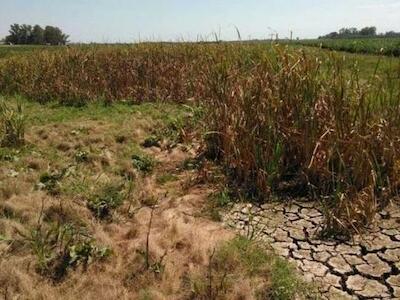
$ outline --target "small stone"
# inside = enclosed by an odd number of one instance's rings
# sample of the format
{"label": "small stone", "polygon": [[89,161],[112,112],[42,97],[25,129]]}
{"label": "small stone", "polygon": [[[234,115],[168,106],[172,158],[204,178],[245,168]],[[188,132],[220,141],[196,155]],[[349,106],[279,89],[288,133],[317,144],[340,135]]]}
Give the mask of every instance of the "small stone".
{"label": "small stone", "polygon": [[387,261],[393,262],[397,262],[400,261],[400,249],[389,249],[382,253],[378,253],[378,256]]}
{"label": "small stone", "polygon": [[382,261],[376,254],[369,254],[364,257],[367,263],[365,264],[360,265],[356,266],[356,267],[359,272],[368,276],[378,277],[382,277],[385,274],[390,272],[391,268],[387,263]]}
{"label": "small stone", "polygon": [[299,250],[297,251],[293,251],[293,256],[294,258],[303,260],[304,259],[311,261],[313,260],[311,255],[311,251],[309,250]]}
{"label": "small stone", "polygon": [[301,214],[306,216],[310,218],[314,218],[319,217],[322,215],[319,211],[315,209],[311,209],[303,208],[300,212]]}
{"label": "small stone", "polygon": [[299,229],[290,229],[289,233],[290,237],[294,239],[299,241],[303,241],[307,239],[306,238],[304,231]]}
{"label": "small stone", "polygon": [[300,229],[314,227],[314,225],[310,222],[306,220],[302,219],[300,219],[300,220],[292,222],[292,226]]}
{"label": "small stone", "polygon": [[392,287],[396,287],[400,288],[400,275],[395,275],[397,276],[392,276],[387,279],[387,281]]}
{"label": "small stone", "polygon": [[341,278],[340,277],[333,274],[328,273],[324,278],[324,282],[330,285],[331,286],[338,287],[336,288],[341,288],[341,286],[340,282]]}
{"label": "small stone", "polygon": [[244,224],[240,223],[236,223],[236,227],[235,225],[236,229],[240,230],[243,229],[244,229],[245,225],[244,227]]}
{"label": "small stone", "polygon": [[298,242],[299,247],[302,249],[306,250],[310,250],[314,247],[312,245],[307,242]]}
{"label": "small stone", "polygon": [[337,246],[336,247],[336,251],[341,254],[346,254],[361,255],[361,250],[359,246],[350,246],[345,244],[341,244]]}
{"label": "small stone", "polygon": [[290,256],[289,255],[289,250],[298,247],[294,244],[285,242],[274,242],[276,243],[272,243],[271,246],[275,251],[278,255],[286,257]]}
{"label": "small stone", "polygon": [[335,256],[337,257],[333,257],[328,260],[328,264],[337,272],[343,274],[347,273],[352,271],[352,269],[348,263],[346,262],[342,256]]}
{"label": "small stone", "polygon": [[303,270],[302,269],[304,265],[303,261],[294,259],[295,258],[289,258],[289,262],[290,260],[299,270]]}
{"label": "small stone", "polygon": [[361,245],[365,247],[367,251],[371,252],[383,250],[388,248],[392,249],[400,247],[399,243],[397,242],[392,241],[388,236],[382,234],[378,234],[374,236],[369,236],[369,241],[365,240],[361,242]]}
{"label": "small stone", "polygon": [[285,217],[290,221],[294,221],[299,220],[299,216],[296,214],[289,213],[285,214]]}
{"label": "small stone", "polygon": [[380,223],[379,226],[382,230],[385,229],[394,229],[398,228],[398,225],[396,221],[395,222],[395,218],[391,217],[390,219],[386,220],[385,221]]}
{"label": "small stone", "polygon": [[336,253],[335,248],[334,246],[329,246],[321,244],[320,245],[316,245],[315,248],[315,252],[324,252],[329,251],[331,253]]}
{"label": "small stone", "polygon": [[321,263],[305,260],[303,262],[304,266],[301,268],[304,272],[311,273],[315,276],[317,277],[321,277],[325,276],[328,272],[328,268],[322,264]]}
{"label": "small stone", "polygon": [[329,240],[325,240],[321,242],[323,245],[330,246],[335,246],[337,245],[337,241]]}
{"label": "small stone", "polygon": [[343,255],[344,259],[351,265],[355,265],[354,266],[358,265],[365,264],[365,261],[361,258],[355,255]]}
{"label": "small stone", "polygon": [[243,208],[242,207],[241,213],[245,215],[248,215],[250,213],[251,209],[252,206],[250,205],[251,206],[247,206]]}
{"label": "small stone", "polygon": [[315,275],[309,272],[304,272],[303,277],[304,281],[309,283],[313,283],[315,280]]}
{"label": "small stone", "polygon": [[273,238],[278,242],[292,242],[292,239],[289,237],[287,232],[279,228],[278,228],[274,234],[273,233]]}
{"label": "small stone", "polygon": [[284,212],[284,206],[281,204],[277,205],[276,204],[273,208],[274,211],[283,212]]}
{"label": "small stone", "polygon": [[314,252],[312,255],[315,260],[320,262],[325,263],[327,262],[329,258],[331,258],[332,255],[329,253],[325,251],[321,252]]}
{"label": "small stone", "polygon": [[331,287],[329,290],[330,296],[326,299],[341,299],[345,300],[350,299],[358,299],[352,296],[348,294],[344,291],[340,289],[335,287]]}
{"label": "small stone", "polygon": [[396,229],[384,229],[386,230],[382,230],[382,234],[383,233],[389,236],[394,236],[399,235],[399,231]]}
{"label": "small stone", "polygon": [[291,205],[285,208],[285,212],[287,213],[291,213],[296,214],[298,213],[300,208],[299,207],[298,205],[294,204]]}
{"label": "small stone", "polygon": [[261,209],[265,210],[269,210],[272,209],[272,205],[268,203],[261,205]]}
{"label": "small stone", "polygon": [[311,201],[306,201],[309,199],[305,198],[303,199],[301,200],[303,201],[296,201],[296,204],[302,208],[311,208],[315,207],[316,203]]}
{"label": "small stone", "polygon": [[395,298],[398,299],[400,299],[400,288],[397,287],[393,287],[393,289],[394,293],[393,293]]}
{"label": "small stone", "polygon": [[313,217],[311,220],[312,223],[318,225],[322,224],[324,221],[325,220],[323,216],[319,216],[321,217]]}
{"label": "small stone", "polygon": [[270,244],[274,242],[273,238],[267,235],[261,235],[260,240],[266,243],[266,244]]}
{"label": "small stone", "polygon": [[253,223],[258,224],[261,222],[261,218],[258,216],[256,216],[252,218],[252,223],[255,224]]}
{"label": "small stone", "polygon": [[12,169],[8,171],[10,172],[9,173],[8,176],[13,178],[18,177],[19,174],[20,173]]}
{"label": "small stone", "polygon": [[362,297],[373,298],[390,297],[389,292],[386,286],[374,280],[368,279],[359,275],[354,275],[349,277],[346,283],[349,289],[355,292],[355,294]]}

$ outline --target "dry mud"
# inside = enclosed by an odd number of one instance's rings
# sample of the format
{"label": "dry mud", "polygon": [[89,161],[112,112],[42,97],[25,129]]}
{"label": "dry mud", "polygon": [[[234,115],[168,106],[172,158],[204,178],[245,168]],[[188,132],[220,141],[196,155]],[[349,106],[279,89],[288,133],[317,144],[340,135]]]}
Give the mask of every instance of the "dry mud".
{"label": "dry mud", "polygon": [[389,299],[400,298],[400,209],[398,205],[392,204],[379,214],[375,223],[365,234],[356,236],[350,241],[333,241],[321,240],[318,235],[321,229],[323,218],[321,210],[316,207],[315,203],[298,200],[288,204],[267,204],[260,206],[249,204],[236,204],[224,217],[224,224],[235,229],[241,234],[251,238],[260,240],[271,246],[279,255],[292,261],[308,281],[317,283],[325,297],[331,299],[333,294],[340,295],[346,299]]}

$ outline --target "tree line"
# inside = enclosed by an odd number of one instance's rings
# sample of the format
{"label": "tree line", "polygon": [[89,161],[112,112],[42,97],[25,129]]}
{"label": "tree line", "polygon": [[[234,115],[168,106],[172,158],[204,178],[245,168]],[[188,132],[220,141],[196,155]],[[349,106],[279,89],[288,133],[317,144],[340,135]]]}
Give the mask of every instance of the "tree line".
{"label": "tree line", "polygon": [[68,41],[69,36],[63,33],[61,29],[57,27],[49,26],[43,28],[39,25],[35,25],[33,26],[25,24],[14,24],[10,26],[9,35],[5,38],[5,42],[10,44],[21,45],[44,45],[48,44],[53,45],[65,45]]}
{"label": "tree line", "polygon": [[359,30],[359,29],[353,27],[351,28],[343,28],[341,29],[337,32],[332,32],[326,35],[318,37],[320,38],[318,39],[325,39],[346,38],[353,38],[374,37],[400,37],[400,32],[391,31],[384,33],[378,34],[377,32],[377,28],[373,26],[369,27],[365,27]]}

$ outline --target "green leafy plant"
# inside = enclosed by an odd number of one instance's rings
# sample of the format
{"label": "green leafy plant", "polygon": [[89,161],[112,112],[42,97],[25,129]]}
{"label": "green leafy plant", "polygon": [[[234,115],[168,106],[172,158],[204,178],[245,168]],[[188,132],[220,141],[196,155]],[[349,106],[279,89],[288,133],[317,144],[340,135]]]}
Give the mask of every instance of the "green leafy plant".
{"label": "green leafy plant", "polygon": [[14,152],[15,151],[9,151],[12,149],[6,148],[0,148],[0,161],[7,161],[11,162],[16,160],[16,156]]}
{"label": "green leafy plant", "polygon": [[66,174],[66,170],[61,170],[63,171],[55,171],[50,173],[46,172],[41,175],[39,181],[38,187],[47,191],[49,194],[54,195],[59,195],[61,191],[61,186],[60,182]]}
{"label": "green leafy plant", "polygon": [[109,218],[113,210],[119,207],[123,203],[125,196],[123,192],[123,184],[119,183],[115,183],[111,182],[113,183],[108,183],[103,186],[90,197],[88,201],[88,207],[94,214],[97,218],[102,219]]}
{"label": "green leafy plant", "polygon": [[139,170],[145,173],[149,173],[152,172],[153,168],[154,168],[155,164],[154,160],[150,157],[146,155],[140,154],[136,154],[132,156],[132,162],[134,167]]}
{"label": "green leafy plant", "polygon": [[210,194],[206,205],[202,211],[202,214],[208,217],[212,220],[216,222],[222,222],[221,211],[222,210],[234,202],[234,200],[231,196],[231,193],[228,188],[224,188],[224,189],[218,192]]}
{"label": "green leafy plant", "polygon": [[37,269],[40,274],[51,278],[56,281],[62,280],[67,273],[68,269],[81,265],[85,267],[96,259],[102,259],[107,257],[111,254],[111,250],[105,247],[103,248],[94,245],[94,240],[84,231],[68,224],[64,225],[58,224],[45,228],[41,223],[37,228],[33,229],[25,239],[30,246],[37,259]]}
{"label": "green leafy plant", "polygon": [[200,169],[203,164],[203,162],[201,158],[186,158],[182,164],[182,169],[187,170],[196,170]]}

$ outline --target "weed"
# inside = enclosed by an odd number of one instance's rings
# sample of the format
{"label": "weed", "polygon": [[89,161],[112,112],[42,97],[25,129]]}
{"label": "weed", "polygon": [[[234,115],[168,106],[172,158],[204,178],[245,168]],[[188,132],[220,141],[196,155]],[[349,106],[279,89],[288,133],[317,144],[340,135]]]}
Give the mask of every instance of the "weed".
{"label": "weed", "polygon": [[203,164],[203,162],[201,158],[186,158],[182,164],[182,169],[185,170],[196,170],[200,169]]}
{"label": "weed", "polygon": [[123,203],[124,199],[123,188],[123,184],[119,183],[108,183],[101,187],[97,192],[92,195],[88,201],[88,205],[89,209],[93,212],[96,217],[100,219],[104,219],[110,217],[113,210],[119,207]]}
{"label": "weed", "polygon": [[115,137],[115,141],[120,144],[122,144],[126,142],[127,141],[127,137],[124,135],[118,135]]}
{"label": "weed", "polygon": [[202,211],[202,214],[209,217],[212,220],[216,222],[221,222],[222,220],[221,214],[221,210],[225,208],[230,204],[233,203],[233,199],[231,197],[230,191],[226,188],[216,193],[213,193],[209,195],[207,203],[205,207]]}
{"label": "weed", "polygon": [[12,150],[8,148],[0,148],[0,161],[5,161],[12,162],[16,160],[17,158],[14,151],[10,151]]}
{"label": "weed", "polygon": [[25,116],[23,113],[22,105],[19,102],[15,108],[9,105],[2,99],[0,99],[0,146],[5,147],[18,147],[22,146],[26,142],[24,137],[25,133]]}
{"label": "weed", "polygon": [[169,174],[164,174],[157,176],[156,181],[156,183],[160,185],[164,185],[170,182],[172,182],[178,180],[178,177],[172,174],[167,173]]}
{"label": "weed", "polygon": [[89,161],[89,153],[87,151],[81,150],[75,153],[75,158],[76,162],[81,163],[85,163]]}
{"label": "weed", "polygon": [[37,259],[37,269],[39,273],[52,279],[58,281],[64,278],[69,268],[81,265],[85,268],[94,259],[101,259],[109,256],[112,252],[107,248],[100,248],[94,245],[92,239],[84,232],[70,225],[60,225],[58,224],[46,229],[41,225],[31,231],[29,236],[24,236],[30,246]]}
{"label": "weed", "polygon": [[258,285],[253,290],[253,296],[262,299],[293,299],[301,294],[308,293],[306,285],[297,278],[293,267],[283,260],[268,252],[256,243],[241,237],[236,238],[221,245],[210,254],[208,266],[200,276],[191,277],[193,297],[197,299],[229,299],[233,292],[235,285],[246,278],[250,280],[258,281]]}
{"label": "weed", "polygon": [[159,138],[156,136],[150,136],[145,139],[141,145],[142,147],[146,148],[157,147],[161,147],[160,142],[160,138]]}
{"label": "weed", "polygon": [[[18,94],[42,103],[57,100],[64,104],[87,104],[89,108],[96,107],[94,111],[73,107],[63,108],[61,113],[54,116],[47,112],[46,119],[56,121],[85,116],[103,118],[107,113],[130,112],[150,113],[152,105],[137,106],[118,104],[106,106],[98,104],[105,98],[112,102],[123,100],[127,103],[137,103],[157,100],[178,103],[198,104],[188,107],[185,115],[163,113],[157,116],[165,126],[164,135],[176,142],[185,142],[193,128],[205,129],[204,142],[207,147],[205,156],[221,163],[239,187],[261,201],[267,201],[287,182],[295,183],[289,189],[320,199],[330,196],[337,201],[339,192],[344,198],[330,208],[335,221],[326,220],[329,227],[339,227],[333,230],[355,231],[368,225],[372,220],[378,208],[384,206],[387,198],[394,195],[400,188],[399,173],[396,166],[400,156],[398,115],[400,110],[400,95],[398,87],[398,71],[391,67],[385,68],[385,72],[378,71],[381,59],[363,58],[371,71],[361,75],[355,58],[348,61],[338,54],[317,55],[308,49],[264,45],[259,43],[226,43],[200,44],[141,44],[130,47],[72,48],[56,51],[43,51],[34,56],[10,56],[0,66],[0,89],[4,95]],[[17,117],[6,144],[19,143],[23,131],[22,118]],[[147,173],[151,171],[153,164],[141,155],[132,157],[135,168]],[[350,46],[358,51],[359,42]],[[26,116],[39,123],[37,116]],[[392,50],[398,46],[396,39]],[[120,66],[127,69],[120,73]]]}
{"label": "weed", "polygon": [[54,195],[59,195],[61,191],[61,186],[60,182],[63,178],[65,176],[67,169],[60,171],[55,171],[51,173],[46,172],[41,175],[39,181],[38,188],[46,190],[49,194]]}
{"label": "weed", "polygon": [[149,156],[142,154],[140,155],[136,154],[132,156],[132,158],[133,166],[137,169],[145,173],[149,173],[152,172],[153,168],[154,168],[155,164],[154,160]]}

